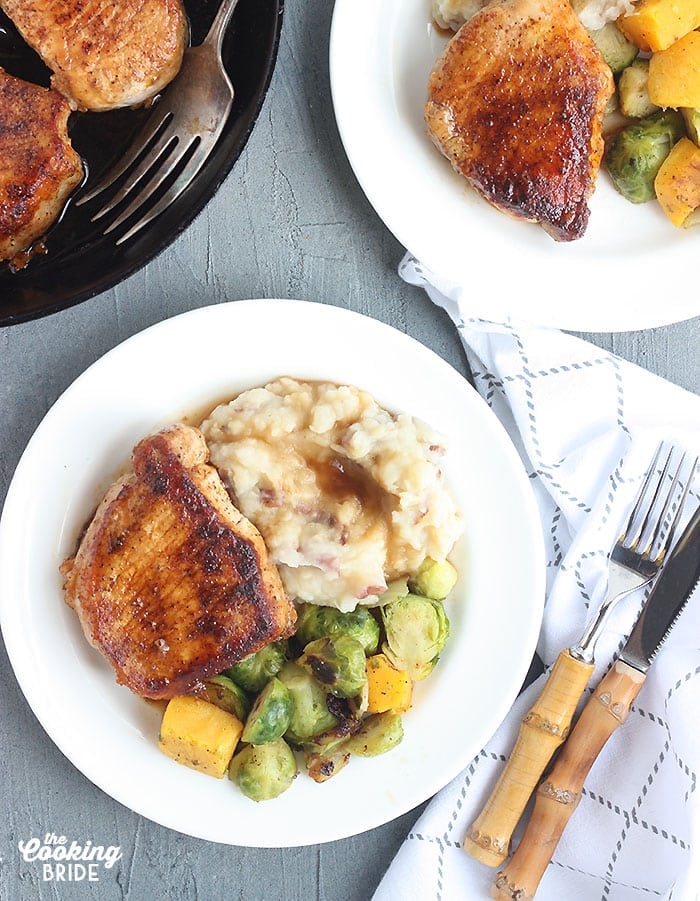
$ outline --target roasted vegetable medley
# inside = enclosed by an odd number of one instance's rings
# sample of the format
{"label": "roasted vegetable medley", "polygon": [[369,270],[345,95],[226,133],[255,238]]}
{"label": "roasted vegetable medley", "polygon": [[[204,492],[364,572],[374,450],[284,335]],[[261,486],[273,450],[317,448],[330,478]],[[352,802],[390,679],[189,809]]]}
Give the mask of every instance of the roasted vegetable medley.
{"label": "roasted vegetable medley", "polygon": [[296,634],[290,639],[272,643],[206,682],[206,697],[177,697],[168,702],[161,725],[159,745],[163,752],[178,762],[219,779],[227,774],[253,802],[273,799],[289,788],[297,774],[297,760],[303,758],[307,772],[317,782],[324,782],[346,765],[352,756],[367,757],[385,753],[398,745],[404,736],[401,715],[411,707],[414,683],[430,675],[448,639],[450,624],[442,604],[457,582],[457,572],[451,563],[427,560],[413,578],[392,584],[374,609],[360,607],[345,614],[334,608],[307,604],[299,605]]}
{"label": "roasted vegetable medley", "polygon": [[634,204],[656,199],[674,225],[688,227],[700,222],[700,4],[697,0],[639,0],[633,12],[591,33],[616,78],[616,108],[610,118],[619,113],[625,118],[610,132],[605,155],[605,164],[617,190]]}

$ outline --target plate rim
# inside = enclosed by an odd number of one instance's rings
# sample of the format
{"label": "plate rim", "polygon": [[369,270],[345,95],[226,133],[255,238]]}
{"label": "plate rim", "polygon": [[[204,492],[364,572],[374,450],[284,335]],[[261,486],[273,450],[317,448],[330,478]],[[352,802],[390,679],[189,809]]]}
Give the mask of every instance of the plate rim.
{"label": "plate rim", "polygon": [[[62,406],[69,402],[62,399],[74,392],[74,386],[89,380],[93,369],[110,365],[104,361],[118,355],[125,344],[147,343],[154,333],[166,334],[169,328],[179,328],[199,317],[217,316],[223,308],[231,309],[242,305],[281,304],[288,307],[303,305],[314,308],[310,315],[347,316],[392,332],[430,356],[468,391],[485,416],[490,418],[502,452],[510,456],[510,462],[518,475],[526,519],[537,529],[529,536],[539,562],[534,568],[533,592],[540,604],[529,620],[528,634],[523,637],[523,644],[530,649],[524,656],[511,681],[521,684],[527,671],[540,629],[544,600],[544,543],[534,497],[529,489],[525,471],[516,449],[502,425],[477,392],[450,364],[416,339],[387,324],[347,309],[317,302],[275,298],[257,298],[198,308],[169,318],[138,332],[108,351],[76,378],[47,411],[29,441],[11,481],[0,520],[0,624],[8,655],[22,692],[38,720],[52,741],[83,775],[121,804],[161,825],[189,835],[224,844],[249,844],[239,836],[235,841],[212,834],[205,834],[164,821],[142,806],[125,799],[123,791],[116,792],[93,768],[83,766],[65,745],[65,736],[55,736],[52,726],[47,726],[47,711],[35,699],[39,686],[27,687],[27,678],[20,655],[20,643],[17,634],[7,634],[7,589],[11,581],[8,569],[1,564],[7,559],[12,543],[7,537],[11,527],[13,513],[18,503],[25,468],[30,466],[36,447],[40,447],[44,431],[50,429],[55,418],[60,417]],[[383,819],[344,833],[341,829],[326,835],[317,835],[311,840],[300,836],[298,841],[250,842],[249,847],[289,847],[322,843],[348,837],[378,826],[387,821]],[[424,800],[449,781],[468,761],[465,753],[458,769],[431,786]],[[517,693],[517,687],[506,702],[505,695],[497,709],[499,714],[494,730],[509,708]],[[422,801],[413,799],[411,803],[396,810],[388,819],[400,816]]]}

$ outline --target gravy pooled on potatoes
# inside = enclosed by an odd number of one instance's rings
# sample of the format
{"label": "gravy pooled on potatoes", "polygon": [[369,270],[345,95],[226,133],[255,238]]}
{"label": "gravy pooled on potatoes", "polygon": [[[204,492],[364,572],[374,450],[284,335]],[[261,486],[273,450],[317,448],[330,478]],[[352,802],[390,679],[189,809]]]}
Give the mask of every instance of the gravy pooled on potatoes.
{"label": "gravy pooled on potatoes", "polygon": [[426,557],[444,561],[462,530],[462,522],[444,482],[441,459],[445,452],[442,440],[428,425],[406,414],[386,411],[367,393],[351,386],[309,382],[282,377],[263,387],[252,389],[217,407],[201,424],[214,464],[226,482],[240,511],[258,527],[291,598],[351,610],[358,604],[374,604],[391,581],[416,571]]}

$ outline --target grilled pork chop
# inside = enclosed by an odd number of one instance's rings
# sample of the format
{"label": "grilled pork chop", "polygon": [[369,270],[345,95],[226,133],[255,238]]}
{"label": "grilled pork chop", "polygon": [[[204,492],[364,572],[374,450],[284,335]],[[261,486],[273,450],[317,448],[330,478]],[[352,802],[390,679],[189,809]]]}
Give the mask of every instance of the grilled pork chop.
{"label": "grilled pork chop", "polygon": [[582,237],[589,219],[588,199],[592,193],[603,153],[602,122],[606,104],[614,89],[611,71],[566,0],[494,0],[467,22],[450,41],[431,74],[425,120],[434,143],[468,181],[493,205],[519,218],[538,222],[557,240],[566,241]]}
{"label": "grilled pork chop", "polygon": [[65,98],[56,91],[36,86],[14,77],[0,69],[0,260],[11,260],[19,267],[23,264],[22,255],[48,228],[59,216],[70,194],[82,180],[83,170],[81,159],[73,148],[67,133],[67,124],[70,108]]}
{"label": "grilled pork chop", "polygon": [[203,680],[231,666],[269,642],[289,635],[293,631],[296,615],[256,528],[235,509],[215,469],[207,463],[208,449],[199,430],[177,424],[141,441],[132,452],[133,471],[118,480],[108,491],[80,543],[77,554],[63,565],[66,600],[77,612],[87,639],[107,657],[117,674],[117,681],[143,697],[158,699],[199,692]]}
{"label": "grilled pork chop", "polygon": [[104,110],[141,104],[153,96],[172,80],[179,70],[188,35],[188,26],[182,0],[27,0],[0,0],[0,6],[11,19],[24,38],[53,72],[52,86],[64,94],[75,108],[83,110]]}

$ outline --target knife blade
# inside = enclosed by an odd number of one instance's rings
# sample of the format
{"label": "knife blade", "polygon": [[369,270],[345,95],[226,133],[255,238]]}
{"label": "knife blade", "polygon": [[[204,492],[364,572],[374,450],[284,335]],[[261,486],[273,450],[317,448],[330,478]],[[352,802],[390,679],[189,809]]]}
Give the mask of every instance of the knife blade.
{"label": "knife blade", "polygon": [[492,897],[522,901],[533,897],[560,838],[579,801],[585,780],[592,766],[608,739],[627,717],[633,702],[642,687],[649,667],[691,596],[700,583],[700,509],[698,507],[665,564],[643,607],[624,647],[582,711],[551,772],[538,788],[533,813],[518,848],[508,864],[498,873],[492,889]]}

